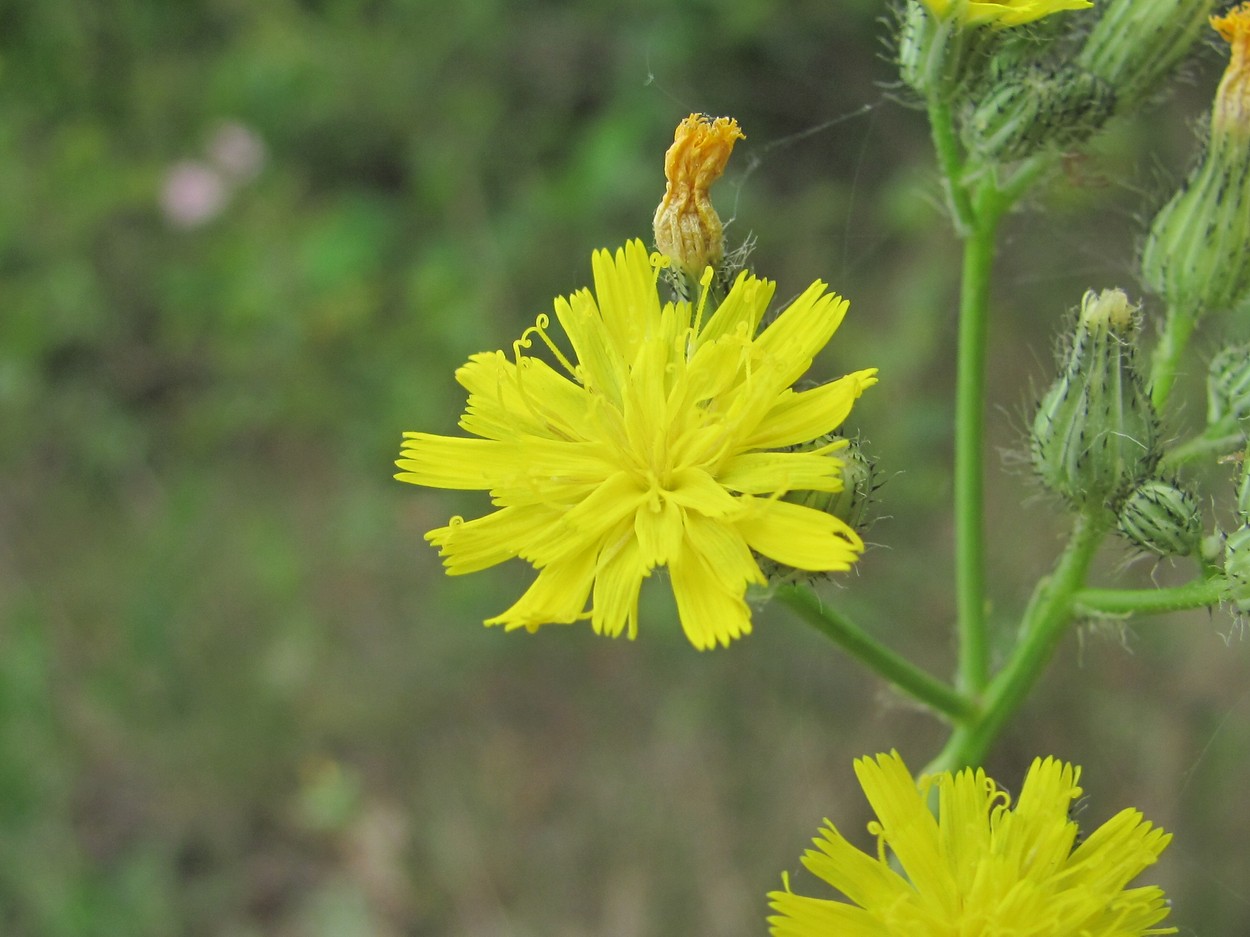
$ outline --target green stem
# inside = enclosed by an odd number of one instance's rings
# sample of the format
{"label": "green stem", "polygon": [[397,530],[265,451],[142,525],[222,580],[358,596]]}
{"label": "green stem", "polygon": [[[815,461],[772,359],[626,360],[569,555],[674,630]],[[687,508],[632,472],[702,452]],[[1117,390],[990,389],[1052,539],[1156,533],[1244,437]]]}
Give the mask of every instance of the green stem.
{"label": "green stem", "polygon": [[1072,597],[1072,604],[1077,613],[1109,615],[1151,614],[1207,607],[1218,605],[1229,593],[1229,583],[1222,578],[1197,580],[1177,587],[1135,590],[1131,589],[1080,589]]}
{"label": "green stem", "polygon": [[1164,328],[1152,357],[1151,388],[1152,401],[1157,411],[1162,413],[1176,378],[1182,356],[1197,323],[1198,315],[1196,311],[1187,310],[1183,312],[1172,306],[1168,311]]}
{"label": "green stem", "polygon": [[1225,456],[1242,446],[1246,435],[1237,428],[1236,420],[1226,420],[1219,424],[1210,426],[1203,434],[1189,439],[1167,450],[1162,457],[1161,465],[1165,467],[1182,465],[1209,456]]}
{"label": "green stem", "polygon": [[928,102],[928,114],[932,137],[955,227],[961,237],[967,237],[972,230],[974,215],[970,197],[962,181],[964,168],[961,149],[955,133],[951,109],[947,103],[932,97]]}
{"label": "green stem", "polygon": [[955,414],[954,503],[955,543],[955,586],[959,643],[958,688],[976,696],[988,683],[988,643],[986,631],[986,614],[983,470],[985,379],[990,275],[995,246],[995,236],[1002,207],[990,190],[983,190],[975,205],[976,223],[964,243],[958,342]]}
{"label": "green stem", "polygon": [[972,720],[976,715],[976,707],[967,697],[878,642],[838,611],[825,605],[810,589],[796,586],[781,586],[774,596],[823,634],[830,638],[848,653],[909,695],[956,722]]}
{"label": "green stem", "polygon": [[1082,585],[1092,559],[1106,529],[1105,522],[1082,514],[1076,520],[1068,545],[1060,557],[1052,575],[1042,583],[1022,622],[1021,639],[1008,662],[990,684],[984,696],[982,717],[976,721],[958,726],[928,771],[954,770],[967,765],[979,764],[1005,723],[1016,711],[1045,669],[1072,619],[1074,597]]}

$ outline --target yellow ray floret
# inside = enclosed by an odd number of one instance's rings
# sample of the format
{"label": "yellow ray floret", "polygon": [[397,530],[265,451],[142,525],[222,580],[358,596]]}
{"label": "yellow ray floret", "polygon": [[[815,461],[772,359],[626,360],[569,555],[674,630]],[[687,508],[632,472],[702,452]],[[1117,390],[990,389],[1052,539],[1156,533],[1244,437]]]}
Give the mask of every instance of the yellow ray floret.
{"label": "yellow ray floret", "polygon": [[1091,0],[924,0],[925,4],[933,14],[940,19],[955,18],[969,26],[989,24],[1001,28],[1021,25],[1038,20],[1060,11],[1089,8],[1093,5]]}
{"label": "yellow ray floret", "polygon": [[[636,635],[640,584],[658,567],[667,567],[682,626],[696,648],[725,645],[751,628],[745,588],[765,582],[756,553],[803,571],[848,570],[864,548],[860,537],[843,522],[812,508],[779,500],[790,490],[840,491],[842,442],[787,451],[825,436],[843,422],[858,396],[876,381],[875,368],[859,371],[824,385],[796,392],[792,387],[838,328],[848,304],[817,282],[760,331],[774,284],[742,273],[716,310],[699,303],[661,303],[657,288],[658,271],[665,261],[635,240],[616,252],[600,251],[592,259],[595,287],[555,301],[560,337],[546,315],[520,339],[511,357],[499,351],[474,355],[456,374],[469,396],[460,424],[469,438],[406,432],[396,479],[425,486],[488,491],[497,510],[473,521],[456,518],[427,534],[453,575],[474,572],[518,556],[539,571],[534,583],[511,607],[486,622],[512,629],[588,619],[597,633]],[[555,366],[528,352],[543,347]]]}
{"label": "yellow ray floret", "polygon": [[843,895],[846,900],[817,899],[795,894],[788,887],[769,896],[776,915],[769,920],[773,937],[912,937],[989,937],[996,934],[1017,937],[1136,937],[1174,933],[1176,928],[1156,928],[1170,911],[1162,890],[1152,886],[1128,888],[1129,883],[1158,857],[1172,837],[1126,808],[1078,843],[1078,827],[1068,814],[1080,794],[1080,769],[1052,758],[1034,759],[1016,803],[980,769],[923,777],[918,786],[897,753],[856,761],[856,775],[878,818],[868,826],[879,842],[876,857],[852,847],[829,822],[803,859],[804,866]]}

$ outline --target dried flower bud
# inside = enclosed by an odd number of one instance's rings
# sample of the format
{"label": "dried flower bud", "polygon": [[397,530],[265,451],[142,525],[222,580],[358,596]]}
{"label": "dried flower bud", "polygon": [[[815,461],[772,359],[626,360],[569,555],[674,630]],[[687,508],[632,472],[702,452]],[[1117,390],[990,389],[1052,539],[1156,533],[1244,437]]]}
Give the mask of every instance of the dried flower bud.
{"label": "dried flower bud", "polygon": [[1155,479],[1146,481],[1131,492],[1120,509],[1117,520],[1120,532],[1135,545],[1160,556],[1187,556],[1198,550],[1202,540],[1202,521],[1198,501],[1192,493],[1173,482]]}
{"label": "dried flower bud", "polygon": [[1152,473],[1160,457],[1158,420],[1136,363],[1137,314],[1122,291],[1086,292],[1073,340],[1062,358],[1062,373],[1044,395],[1033,423],[1031,445],[1034,464],[1044,483],[1075,507],[1087,510],[1106,506],[1114,511],[1128,494]]}
{"label": "dried flower bud", "polygon": [[1231,58],[1213,101],[1207,150],[1191,177],[1155,217],[1144,247],[1141,265],[1145,282],[1175,309],[1189,310],[1191,316],[1204,309],[1233,307],[1250,293],[1250,194],[1250,3],[1243,3],[1222,17],[1212,17],[1211,23],[1231,45]]}
{"label": "dried flower bud", "polygon": [[688,277],[697,282],[707,266],[717,267],[724,256],[724,240],[722,223],[710,200],[709,188],[722,174],[737,140],[745,138],[736,120],[726,117],[713,118],[692,113],[677,126],[674,139],[665,156],[666,191],[657,209],[654,220],[654,232],[657,249],[675,262]]}

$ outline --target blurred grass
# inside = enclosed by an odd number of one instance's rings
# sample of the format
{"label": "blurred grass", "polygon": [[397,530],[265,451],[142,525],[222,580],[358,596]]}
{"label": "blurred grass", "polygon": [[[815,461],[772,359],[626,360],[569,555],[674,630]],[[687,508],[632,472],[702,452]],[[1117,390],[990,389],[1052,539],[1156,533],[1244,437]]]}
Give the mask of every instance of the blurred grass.
{"label": "blurred grass", "polygon": [[[819,276],[852,298],[852,314],[820,367],[828,374],[876,363],[884,378],[856,411],[888,478],[876,549],[834,599],[939,673],[949,669],[949,394],[956,250],[937,205],[922,117],[888,99],[877,2],[712,5],[386,1],[90,3],[50,0],[0,11],[0,794],[0,933],[7,935],[636,935],[761,933],[765,899],[826,815],[853,833],[865,817],[849,771],[852,756],[897,747],[918,768],[941,743],[940,730],[785,618],[763,610],[754,636],[728,651],[698,656],[679,637],[663,588],[650,589],[641,640],[607,643],[578,628],[508,636],[479,626],[525,583],[520,569],[448,581],[420,534],[481,502],[402,487],[388,477],[402,429],[450,430],[463,401],[450,373],[471,352],[504,345],[553,298],[587,283],[590,249],[646,235],[673,124],[691,110],[735,114],[749,133],[717,195],[734,237],[757,234],[756,264],[789,296]],[[1222,617],[1147,619],[1128,636],[1082,632],[1002,744],[991,765],[1011,787],[1033,754],[1051,752],[1085,763],[1091,823],[1130,802],[1178,834],[1156,877],[1169,888],[1180,925],[1208,934],[1250,930],[1246,823],[1236,806],[1248,767],[1245,647]],[[1087,286],[1133,285],[1134,216],[1164,196],[1211,86],[1210,64],[1164,111],[1122,126],[1009,229],[996,294],[991,442],[1018,451],[1031,380],[1045,382],[1053,333]],[[1024,475],[999,472],[990,473],[995,615],[1008,622],[1056,550],[1059,520]],[[239,125],[264,145],[264,167],[230,186],[218,214],[194,225],[173,223],[159,201],[171,169],[190,160],[222,177],[206,152],[224,127]],[[1246,336],[1244,324],[1222,322],[1201,340]]]}

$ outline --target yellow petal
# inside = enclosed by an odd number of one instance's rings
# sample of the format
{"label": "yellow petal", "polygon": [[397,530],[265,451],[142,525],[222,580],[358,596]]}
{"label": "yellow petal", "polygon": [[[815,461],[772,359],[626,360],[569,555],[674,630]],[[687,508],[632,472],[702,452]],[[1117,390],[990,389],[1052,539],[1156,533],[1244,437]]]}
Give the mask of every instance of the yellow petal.
{"label": "yellow petal", "polygon": [[741,592],[732,592],[727,589],[716,572],[709,568],[705,559],[698,552],[688,551],[675,556],[670,565],[670,577],[682,627],[689,640],[699,650],[710,649],[718,645],[727,646],[732,640],[751,632],[750,612]]}
{"label": "yellow petal", "polygon": [[863,541],[845,522],[815,509],[789,502],[752,498],[752,509],[736,522],[736,528],[752,549],[789,567],[812,571],[848,570],[863,550]]}
{"label": "yellow petal", "polygon": [[825,347],[844,317],[849,305],[848,301],[835,294],[826,294],[824,282],[816,281],[774,320],[758,337],[756,344],[761,352],[787,364],[782,380],[787,386],[806,373],[815,354]]}
{"label": "yellow petal", "polygon": [[576,353],[579,378],[592,392],[603,394],[608,400],[619,403],[623,388],[627,380],[627,360],[623,355],[623,350],[614,345],[594,298],[588,290],[581,290],[566,299],[562,298],[555,300],[555,312]]}
{"label": "yellow petal", "polygon": [[395,463],[402,471],[393,476],[400,481],[432,487],[460,490],[485,490],[496,486],[500,480],[500,467],[510,465],[514,454],[511,448],[505,444],[492,440],[456,438],[422,433],[406,432],[401,457]]}
{"label": "yellow petal", "polygon": [[866,389],[876,383],[877,368],[858,371],[813,389],[801,392],[786,391],[762,418],[743,446],[751,448],[778,448],[811,441],[831,432],[843,423],[855,402]]}
{"label": "yellow petal", "polygon": [[693,513],[686,513],[684,529],[685,539],[683,554],[700,556],[707,569],[727,591],[742,595],[748,583],[763,585],[766,580],[745,540],[734,526]]}
{"label": "yellow petal", "polygon": [[587,438],[595,431],[591,419],[592,399],[585,389],[556,371],[539,358],[523,357],[520,368],[500,351],[475,355],[456,372],[456,378],[470,393],[460,425],[467,432],[490,439],[511,440],[530,435],[567,440]]}
{"label": "yellow petal", "polygon": [[862,909],[839,901],[820,900],[785,892],[774,892],[769,895],[772,908],[783,916],[769,918],[771,937],[823,937],[835,935],[839,937],[893,937],[882,926],[879,920]]}
{"label": "yellow petal", "polygon": [[501,624],[508,630],[524,627],[532,632],[545,624],[568,624],[585,617],[584,609],[591,589],[595,567],[595,554],[589,550],[569,554],[564,561],[553,563],[542,569],[527,591],[506,612],[485,621],[487,625]]}
{"label": "yellow petal", "polygon": [[661,307],[656,285],[657,272],[650,262],[649,252],[641,240],[633,239],[614,253],[605,250],[597,251],[592,255],[592,270],[596,295],[604,329],[621,360],[627,362],[633,360],[638,342],[653,332],[659,324]]}
{"label": "yellow petal", "polygon": [[674,473],[666,496],[676,504],[709,518],[731,517],[742,513],[743,509],[741,502],[726,491],[724,487],[706,471],[700,468],[687,468]]}
{"label": "yellow petal", "polygon": [[703,344],[735,335],[751,338],[755,335],[761,320],[774,294],[776,286],[774,282],[741,272],[719,307],[706,319],[698,336],[699,343]]}
{"label": "yellow petal", "polygon": [[524,553],[528,544],[546,542],[562,521],[562,513],[541,508],[521,508],[509,507],[470,521],[455,519],[449,525],[429,531],[425,536],[428,542],[439,547],[448,575],[458,575],[479,571]]}
{"label": "yellow petal", "polygon": [[634,513],[634,532],[640,554],[649,566],[665,565],[682,549],[684,528],[684,514],[680,507],[673,499],[655,494],[642,502]]}
{"label": "yellow petal", "polygon": [[[882,833],[917,892],[946,904],[958,901],[949,869],[939,849],[938,823],[919,793],[916,784],[899,756],[892,754],[860,759],[855,762],[855,772],[878,818]],[[950,907],[951,919],[957,921],[956,908]]]}
{"label": "yellow petal", "polygon": [[747,453],[733,457],[717,479],[720,485],[737,492],[759,494],[781,491],[842,491],[842,460],[828,454],[815,452],[768,452]]}
{"label": "yellow petal", "polygon": [[631,640],[636,637],[638,622],[638,601],[642,580],[649,575],[651,567],[644,561],[637,541],[628,536],[628,531],[624,531],[612,547],[606,548],[601,554],[593,588],[592,605],[592,628],[597,633],[612,637],[619,636],[623,630]]}
{"label": "yellow petal", "polygon": [[803,858],[803,865],[849,899],[865,908],[887,906],[910,889],[910,885],[886,864],[848,843],[827,819],[825,828],[821,830],[821,836],[814,841],[817,851],[809,850]]}

